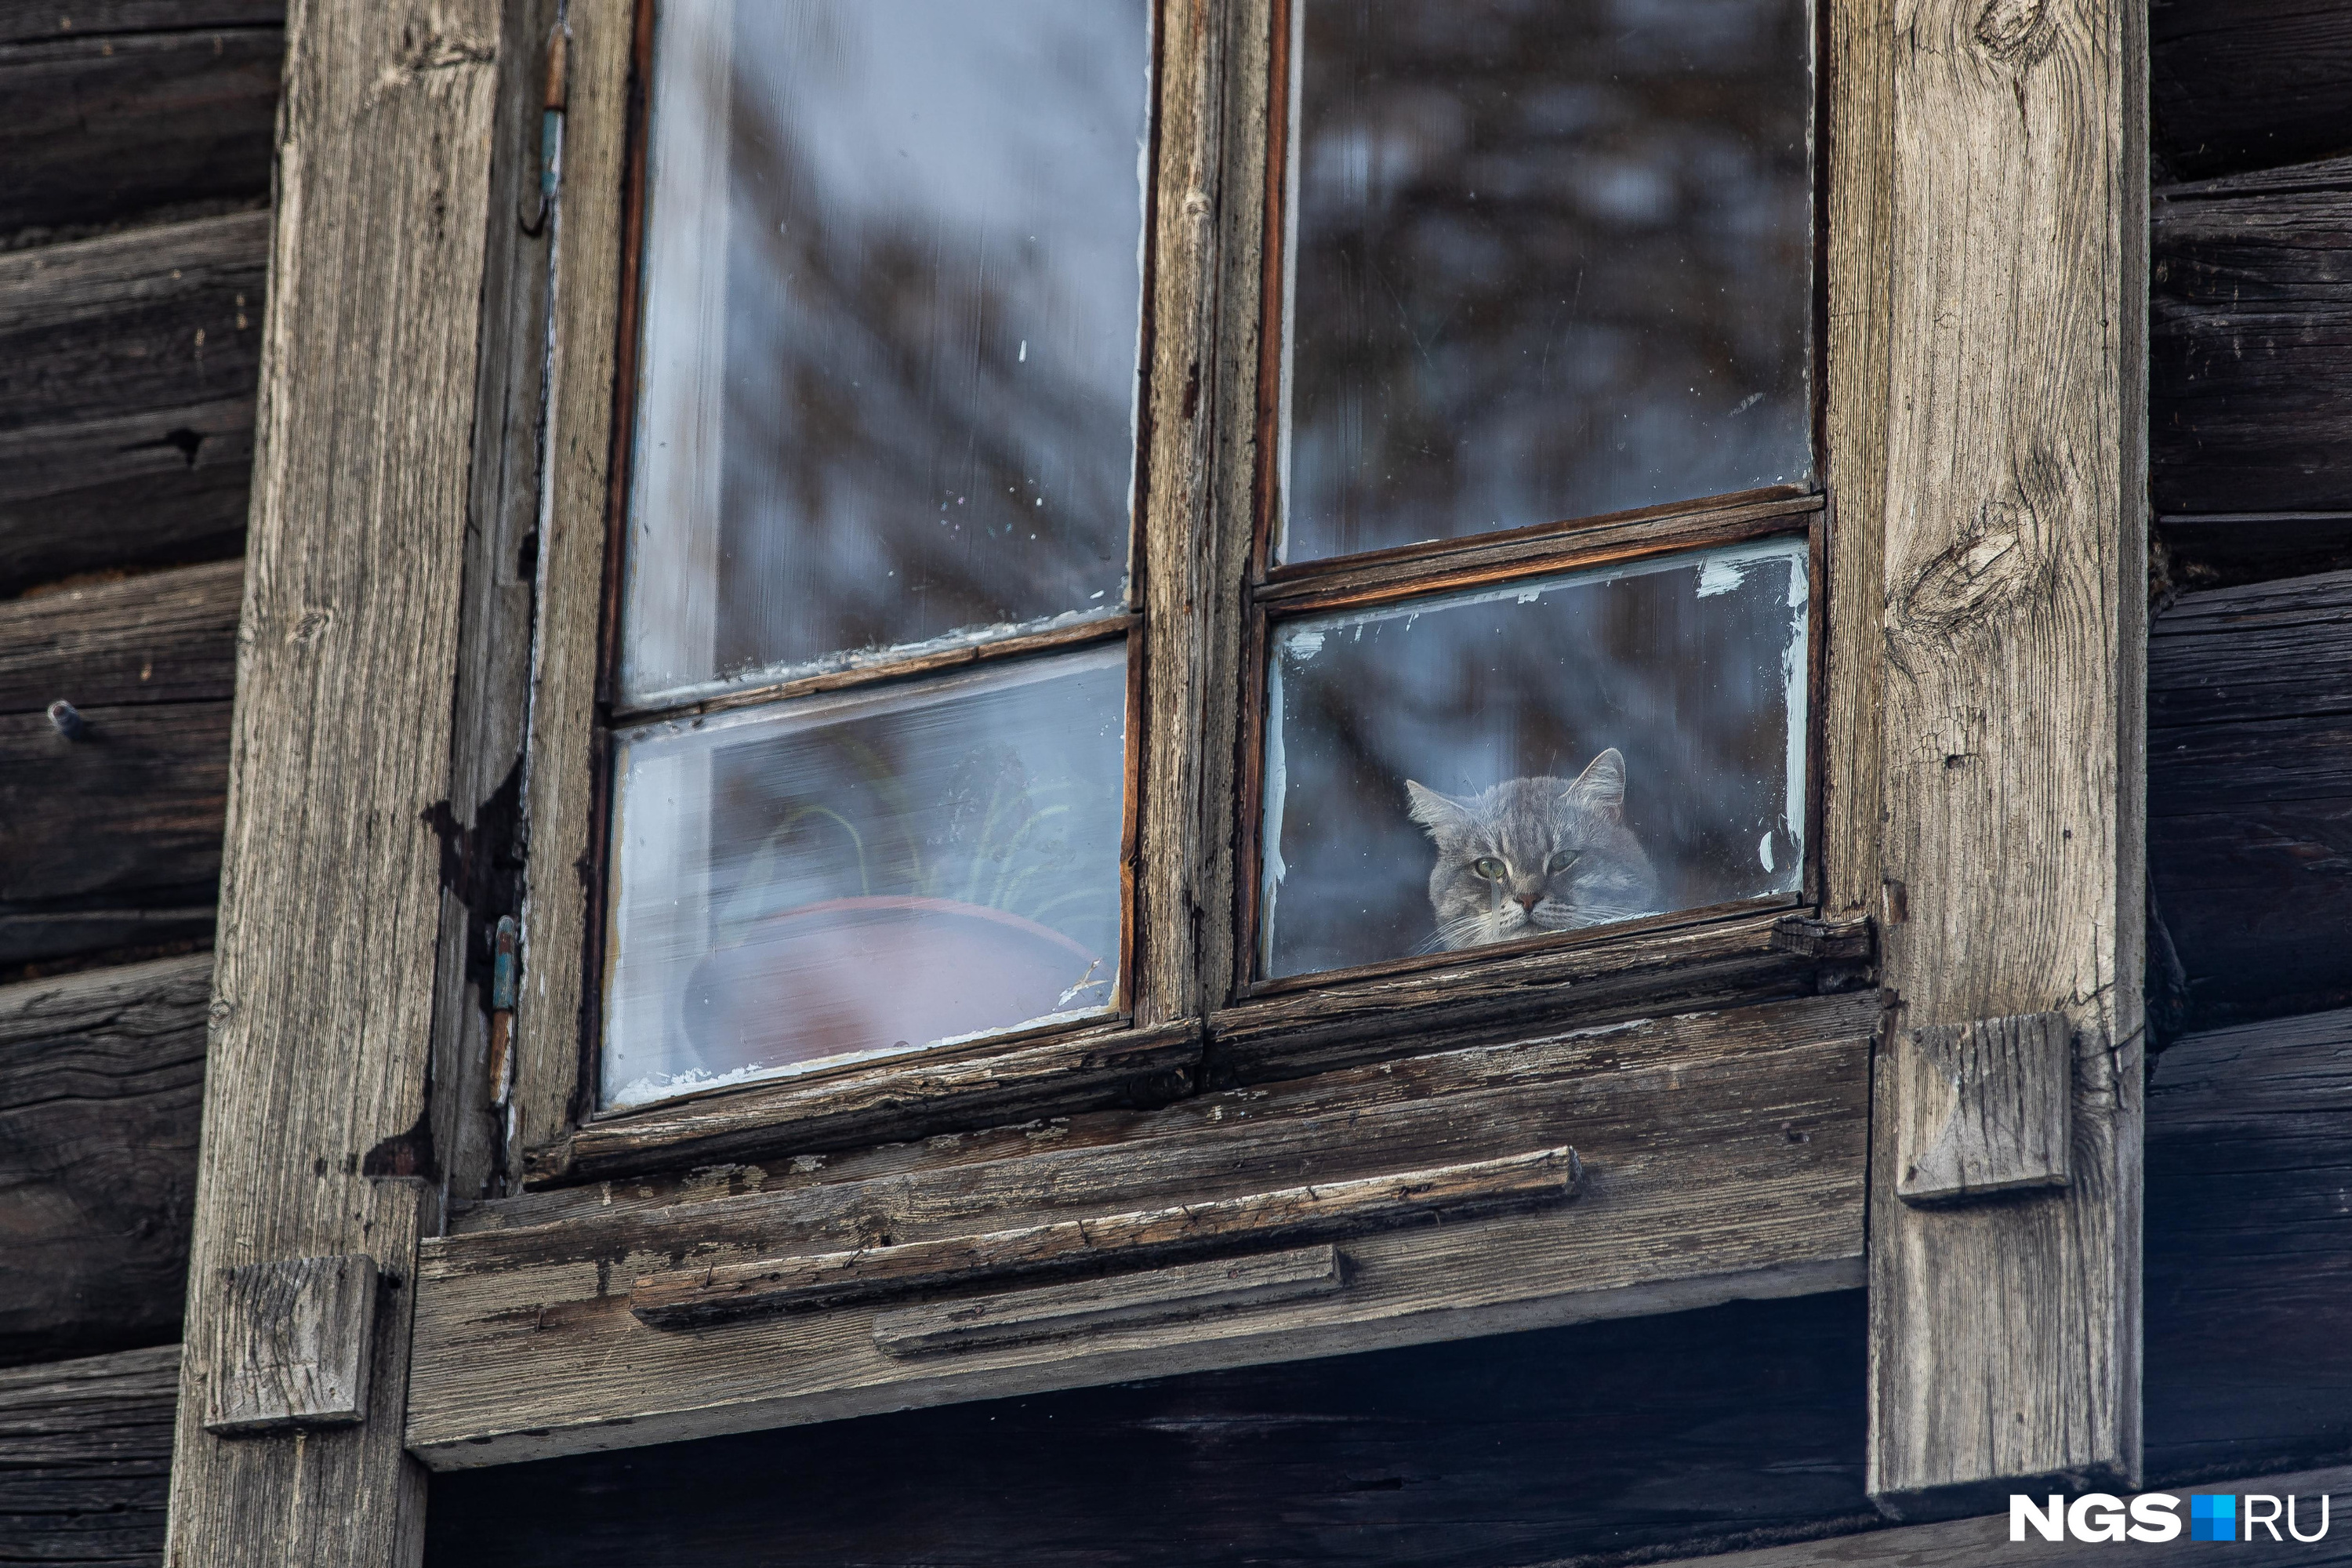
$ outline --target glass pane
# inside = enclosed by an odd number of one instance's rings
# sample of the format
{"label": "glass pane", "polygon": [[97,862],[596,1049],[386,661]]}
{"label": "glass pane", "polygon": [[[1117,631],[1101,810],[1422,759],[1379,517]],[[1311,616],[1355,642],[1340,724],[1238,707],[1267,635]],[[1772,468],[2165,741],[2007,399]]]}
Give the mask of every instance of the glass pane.
{"label": "glass pane", "polygon": [[1125,571],[1133,453],[1150,73],[1150,0],[664,0],[656,37],[641,367],[631,489],[620,691],[626,706],[651,707],[722,684],[801,670],[850,652],[1118,605]]}
{"label": "glass pane", "polygon": [[1306,560],[1810,479],[1810,23],[1806,0],[1304,0],[1297,89],[1284,560]]}
{"label": "glass pane", "polygon": [[1270,659],[1260,930],[1262,973],[1288,975],[1543,936],[1801,889],[1805,810],[1808,547],[1802,539],[1772,541],[1278,624]]}
{"label": "glass pane", "polygon": [[1118,983],[1126,654],[1116,646],[912,687],[653,726],[622,736],[618,757],[603,1103],[616,1106],[1108,1009]]}

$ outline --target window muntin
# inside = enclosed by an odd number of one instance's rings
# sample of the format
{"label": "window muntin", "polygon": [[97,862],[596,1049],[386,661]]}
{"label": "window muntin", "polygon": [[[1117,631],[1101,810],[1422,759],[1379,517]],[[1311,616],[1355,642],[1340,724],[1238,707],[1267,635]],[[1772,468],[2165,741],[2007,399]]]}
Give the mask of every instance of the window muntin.
{"label": "window muntin", "polygon": [[1811,16],[1803,0],[1292,0],[1294,33],[1282,397],[1286,428],[1272,557],[1294,563],[1811,480]]}
{"label": "window muntin", "polygon": [[1801,891],[1805,846],[1810,622],[1809,541],[1798,535],[1276,621],[1268,640],[1258,972],[1269,979],[1593,930],[1644,918]]}
{"label": "window muntin", "polygon": [[606,1015],[604,1104],[618,1109],[691,1090],[898,1054],[948,1040],[1105,1013],[1119,994],[1126,647],[1109,646],[1015,662],[988,672],[645,727],[616,737],[613,970]]}
{"label": "window muntin", "polygon": [[822,0],[663,0],[656,10],[650,110],[641,343],[616,689],[623,708],[646,710],[840,662],[854,652],[1121,609],[1134,464],[1151,23],[1150,0],[898,0],[870,6]]}

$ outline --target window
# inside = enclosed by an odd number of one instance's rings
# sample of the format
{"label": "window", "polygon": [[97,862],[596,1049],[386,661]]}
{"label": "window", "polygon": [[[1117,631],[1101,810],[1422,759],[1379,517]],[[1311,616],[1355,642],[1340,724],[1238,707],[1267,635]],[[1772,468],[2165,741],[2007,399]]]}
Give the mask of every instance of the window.
{"label": "window", "polygon": [[[575,93],[564,153],[556,431],[559,464],[533,729],[532,859],[514,1115],[526,1191],[428,1245],[410,1442],[440,1465],[561,1449],[628,1420],[633,1441],[1111,1376],[1857,1281],[1860,1277],[1871,935],[1822,911],[1859,761],[1823,741],[1829,671],[1860,606],[1831,603],[1835,418],[1819,406],[1811,14],[1804,0],[1019,0],[865,5],[676,0],[575,0]],[[1739,1221],[1660,1242],[1696,1181],[1740,1195]],[[546,1398],[486,1417],[460,1382],[484,1358]],[[1073,1276],[1124,1281],[1104,1300],[1053,1297]]]}

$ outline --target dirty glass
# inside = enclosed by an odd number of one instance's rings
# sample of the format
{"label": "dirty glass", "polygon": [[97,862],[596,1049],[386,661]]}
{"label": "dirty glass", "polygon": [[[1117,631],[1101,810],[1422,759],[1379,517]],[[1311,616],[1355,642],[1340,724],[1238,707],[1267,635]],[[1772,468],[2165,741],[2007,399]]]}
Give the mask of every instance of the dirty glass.
{"label": "dirty glass", "polygon": [[1115,1005],[1119,965],[1125,649],[1115,645],[954,679],[650,726],[618,736],[603,1101],[608,1108],[1102,1011]]}
{"label": "dirty glass", "polygon": [[1137,394],[1150,41],[1150,0],[666,0],[656,11],[638,384],[632,459],[619,684],[624,706],[644,710],[731,684],[787,675],[868,649],[1118,607],[1126,565]]}
{"label": "dirty glass", "polygon": [[1286,387],[1285,560],[1300,561],[1810,479],[1810,23],[1806,0],[1297,0]]}
{"label": "dirty glass", "polygon": [[1659,914],[1801,890],[1805,816],[1808,549],[1801,538],[1764,542],[1278,623],[1271,638],[1260,891],[1260,973],[1276,977],[1589,930]]}

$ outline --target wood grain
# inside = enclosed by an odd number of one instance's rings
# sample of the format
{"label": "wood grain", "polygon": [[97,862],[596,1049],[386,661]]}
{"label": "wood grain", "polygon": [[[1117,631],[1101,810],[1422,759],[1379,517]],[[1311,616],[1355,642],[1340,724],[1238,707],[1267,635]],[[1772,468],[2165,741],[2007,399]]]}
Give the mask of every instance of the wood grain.
{"label": "wood grain", "polygon": [[2303,161],[2352,145],[2352,19],[2332,0],[2152,0],[2149,9],[2152,129],[2156,154],[2178,177],[2203,177]]}
{"label": "wood grain", "polygon": [[0,1266],[0,1362],[93,1353],[175,1338],[180,1325],[201,1107],[211,958],[199,954],[0,987],[0,1233],[8,1238]]}
{"label": "wood grain", "polygon": [[205,218],[0,256],[0,592],[74,572],[234,554],[243,535],[270,216],[259,211]]}
{"label": "wood grain", "polygon": [[228,699],[234,695],[236,635],[243,577],[242,562],[226,562],[68,589],[27,599],[0,602],[0,713],[37,712],[61,697],[85,709]]}
{"label": "wood grain", "polygon": [[2262,174],[2158,188],[2153,203],[2149,358],[2153,500],[2160,514],[2352,511],[2352,465],[2341,436],[2352,413],[2352,381],[2343,369],[2352,336],[2352,158]]}
{"label": "wood grain", "polygon": [[1002,1291],[969,1301],[918,1304],[877,1315],[873,1331],[874,1343],[887,1354],[900,1357],[943,1353],[986,1345],[1044,1340],[1072,1341],[1109,1329],[1203,1316],[1227,1309],[1328,1294],[1345,1288],[1344,1262],[1336,1247],[1327,1244],[1277,1252],[1177,1265],[1102,1279]]}
{"label": "wood grain", "polygon": [[0,1543],[16,1563],[72,1563],[78,1568],[151,1568],[162,1559],[179,1349],[170,1345],[0,1372]]}
{"label": "wood grain", "polygon": [[530,826],[530,864],[524,910],[521,985],[515,1023],[517,1070],[508,1135],[512,1155],[561,1139],[586,1111],[583,1079],[594,844],[602,842],[594,722],[614,438],[614,395],[618,342],[628,99],[635,21],[630,0],[573,0],[566,13],[569,88],[554,248],[546,449],[548,499],[538,563],[537,645],[529,723],[526,812]]}
{"label": "wood grain", "polygon": [[[1985,5],[1964,0],[1898,0],[1895,16],[1892,377],[1885,547],[1885,983],[1900,997],[1895,1025],[1915,1028],[2044,1011],[2065,1012],[2077,1032],[2072,1184],[2061,1196],[1937,1213],[1884,1200],[1872,1204],[1872,1492],[1894,1509],[1965,1507],[1975,1486],[1998,1501],[2021,1479],[2055,1473],[2126,1486],[2139,1472],[2139,1149],[2143,886],[2143,559],[2144,42],[2139,8],[2113,0]],[[1894,1118],[1875,1130],[1879,1194],[1892,1186]]]}
{"label": "wood grain", "polygon": [[1821,462],[1830,498],[1825,696],[1822,710],[1823,911],[1849,921],[1877,912],[1882,873],[1880,850],[1885,518],[1888,489],[1886,440],[1891,395],[1891,271],[1885,263],[1892,223],[1894,92],[1893,8],[1882,0],[1832,0],[1826,9],[1824,192],[1816,195],[1825,219],[1822,418]]}
{"label": "wood grain", "polygon": [[1160,17],[1147,378],[1144,406],[1145,466],[1135,550],[1145,664],[1133,880],[1133,1013],[1142,1026],[1203,1016],[1232,986],[1234,673],[1240,643],[1239,588],[1246,560],[1246,533],[1219,502],[1230,496],[1235,440],[1254,426],[1255,342],[1228,335],[1255,300],[1228,300],[1239,255],[1253,255],[1260,216],[1250,210],[1262,160],[1266,6],[1233,0],[1168,0]]}
{"label": "wood grain", "polygon": [[1144,1030],[1119,1024],[1030,1042],[990,1042],[977,1050],[870,1068],[805,1082],[792,1081],[669,1102],[642,1112],[595,1120],[552,1143],[524,1152],[523,1173],[534,1184],[555,1184],[667,1167],[756,1158],[772,1153],[815,1154],[891,1138],[902,1139],[1124,1103],[1158,1104],[1191,1089],[1201,1051],[1200,1030],[1188,1021]]}
{"label": "wood grain", "polygon": [[231,1268],[217,1319],[212,1401],[205,1415],[205,1429],[219,1436],[247,1436],[354,1425],[366,1419],[379,1277],[373,1259],[363,1253],[332,1257],[275,1260]]}
{"label": "wood grain", "polygon": [[2196,1016],[2213,1023],[2337,1005],[2352,996],[2352,952],[2341,937],[2352,921],[2352,571],[2183,595],[2151,625],[2149,648],[2149,869],[2188,975]]}
{"label": "wood grain", "polygon": [[[294,1542],[310,1563],[413,1563],[421,1546],[423,1488],[399,1441],[416,1237],[438,1219],[432,1150],[422,1147],[439,905],[432,806],[446,794],[487,225],[512,219],[488,210],[499,18],[488,0],[309,0],[291,21],[264,359],[202,1152],[198,1173],[168,1549],[179,1568],[246,1562],[253,1541]],[[215,1378],[211,1340],[230,1269],[257,1262],[363,1251],[396,1281],[373,1346],[380,1391],[363,1425],[293,1439],[226,1440],[203,1430]]]}
{"label": "wood grain", "polygon": [[219,870],[232,704],[215,700],[82,708],[85,731],[79,740],[66,740],[43,711],[0,714],[0,913],[31,916],[71,909],[188,906],[207,900]]}
{"label": "wood grain", "polygon": [[[924,1160],[922,1146],[820,1163],[772,1192],[715,1187],[635,1199],[625,1185],[512,1201],[520,1224],[498,1225],[499,1204],[474,1209],[464,1232],[426,1244],[408,1439],[436,1467],[461,1466],[1087,1383],[1847,1285],[1858,1279],[1866,1042],[1881,1004],[1868,994],[1549,1036],[1199,1097],[1151,1111],[1101,1111],[974,1141],[979,1157]],[[628,1313],[629,1283],[644,1272],[934,1238],[1223,1199],[1573,1143],[1588,1173],[1582,1196],[1553,1212],[1378,1235],[1348,1245],[1359,1272],[1344,1294],[1195,1323],[1118,1331],[1073,1357],[1047,1346],[991,1348],[938,1365],[887,1357],[872,1343],[873,1310],[854,1306],[677,1333],[648,1328]]]}
{"label": "wood grain", "polygon": [[1580,945],[1465,962],[1439,961],[1391,974],[1336,984],[1318,984],[1228,1006],[1210,1018],[1209,1081],[1218,1087],[1289,1077],[1435,1048],[1432,1041],[1517,1026],[1596,1024],[1654,1013],[1856,988],[1869,967],[1868,927],[1856,921],[1835,926],[1839,940],[1824,944],[1785,938],[1786,917],[1770,912],[1675,930],[1617,935]]}
{"label": "wood grain", "polygon": [[283,25],[287,7],[284,0],[0,0],[0,42],[23,42],[120,33],[256,25]]}
{"label": "wood grain", "polygon": [[163,31],[107,37],[55,37],[40,43],[0,45],[0,97],[13,110],[0,125],[0,164],[12,172],[0,201],[0,235],[34,228],[118,222],[148,210],[200,201],[262,197],[269,192],[272,127],[286,37],[279,27],[261,26]]}
{"label": "wood grain", "polygon": [[1888,1112],[1897,1120],[1895,1196],[1912,1205],[1975,1201],[1999,1194],[2067,1185],[2071,1123],[2072,1030],[2063,1014],[2046,1014],[1898,1032],[1891,1046],[1896,1059],[1889,1069],[1897,1095]]}
{"label": "wood grain", "polygon": [[1050,1222],[978,1235],[664,1271],[636,1278],[628,1294],[632,1315],[658,1328],[688,1329],[775,1311],[792,1311],[1004,1280],[1118,1267],[1149,1267],[1234,1247],[1308,1241],[1482,1217],[1568,1201],[1580,1192],[1583,1173],[1573,1149],[1564,1146],[1489,1160],[1187,1203],[1159,1209]]}

